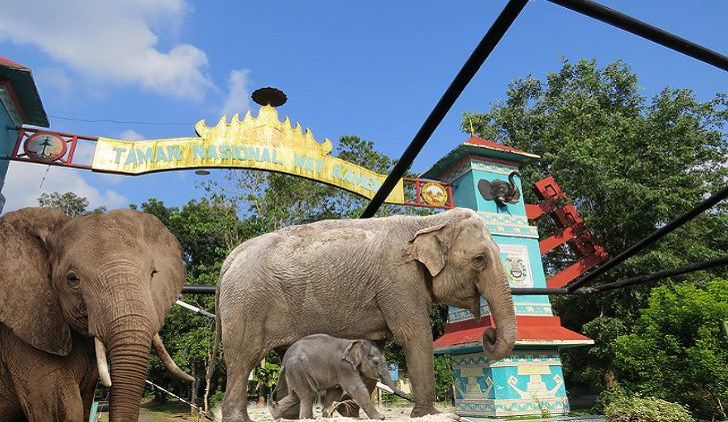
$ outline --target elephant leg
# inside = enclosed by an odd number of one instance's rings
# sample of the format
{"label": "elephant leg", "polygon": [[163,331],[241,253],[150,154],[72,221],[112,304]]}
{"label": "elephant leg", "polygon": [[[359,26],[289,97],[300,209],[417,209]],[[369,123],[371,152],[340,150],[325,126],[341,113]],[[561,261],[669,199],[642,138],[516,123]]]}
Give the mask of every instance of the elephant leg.
{"label": "elephant leg", "polygon": [[376,408],[372,402],[370,392],[361,379],[357,376],[348,382],[342,385],[343,388],[365,412],[370,419],[384,419],[384,416]]}
{"label": "elephant leg", "polygon": [[80,359],[77,347],[69,356],[63,357],[49,354],[39,350],[12,336],[6,341],[10,344],[5,345],[9,352],[3,357],[6,371],[4,377],[10,380],[16,393],[19,405],[28,422],[58,421],[73,422],[84,422],[84,411],[78,379],[74,371]]}
{"label": "elephant leg", "polygon": [[[0,355],[0,421],[12,421],[23,420],[24,418],[22,409],[18,401],[17,394],[9,373],[2,362],[2,358]],[[0,328],[0,343],[2,340],[2,328]]]}
{"label": "elephant leg", "polygon": [[[355,403],[351,395],[344,392],[342,392],[342,398],[338,401],[349,401],[346,404],[338,407],[337,410],[342,416],[354,418],[358,418],[359,414],[360,406]],[[363,381],[370,395],[376,387],[377,380],[370,379],[368,378],[364,378]]]}
{"label": "elephant leg", "polygon": [[262,359],[266,355],[267,351],[261,348],[251,350],[250,347],[246,350],[241,347],[236,350],[243,350],[240,356],[234,356],[235,347],[228,347],[228,353],[225,358],[228,370],[227,372],[226,393],[222,408],[223,422],[247,422],[251,420],[247,411],[247,391],[249,374]]}
{"label": "elephant leg", "polygon": [[95,379],[92,385],[87,379],[82,386],[81,391],[82,407],[84,411],[84,421],[88,421],[90,416],[91,407],[94,400],[96,383]]}
{"label": "elephant leg", "polygon": [[433,403],[435,398],[434,379],[433,354],[432,337],[428,327],[424,341],[418,338],[410,341],[404,344],[406,361],[413,392],[415,402],[415,406],[411,413],[411,417],[420,417],[429,414],[440,413],[435,408]]}
{"label": "elephant leg", "polygon": [[324,400],[323,417],[327,418],[331,417],[335,409],[332,407],[342,401],[343,391],[341,388],[331,388],[326,391],[326,394]]}
{"label": "elephant leg", "polygon": [[313,419],[313,407],[316,397],[316,393],[312,391],[296,391],[295,393],[298,397],[300,405],[299,414],[299,419]]}
{"label": "elephant leg", "polygon": [[286,419],[294,419],[298,418],[300,408],[299,407],[299,400],[295,394],[288,394],[282,399],[278,402],[273,405],[269,406],[270,412],[273,419],[277,419],[281,418]]}
{"label": "elephant leg", "polygon": [[28,422],[45,422],[50,421],[85,422],[84,417],[84,410],[78,386],[74,385],[63,385],[63,383],[56,383],[51,387],[47,387],[48,383],[44,384],[36,384],[32,386],[25,386],[19,389],[20,404]]}
{"label": "elephant leg", "polygon": [[[429,308],[423,310],[421,316],[413,310],[409,313],[402,311],[400,306],[400,310],[384,310],[385,317],[396,342],[404,348],[407,367],[412,387],[415,402],[415,406],[411,413],[411,417],[419,417],[429,414],[440,413],[434,408],[435,390],[435,379],[433,361],[434,357],[433,350],[433,342],[431,328],[429,324]],[[417,317],[403,320],[401,315],[417,315]],[[411,309],[417,309],[412,305]]]}

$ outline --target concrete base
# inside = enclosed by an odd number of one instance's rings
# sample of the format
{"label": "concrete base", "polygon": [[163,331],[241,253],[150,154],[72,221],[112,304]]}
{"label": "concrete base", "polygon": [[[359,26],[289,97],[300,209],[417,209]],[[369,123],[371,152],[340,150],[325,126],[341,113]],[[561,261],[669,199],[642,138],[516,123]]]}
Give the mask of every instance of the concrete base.
{"label": "concrete base", "polygon": [[527,415],[548,417],[567,414],[569,410],[569,404],[564,384],[560,358],[556,350],[515,350],[510,356],[495,362],[489,362],[482,352],[457,355],[452,355],[455,380],[455,403],[458,414],[468,417],[497,417]]}

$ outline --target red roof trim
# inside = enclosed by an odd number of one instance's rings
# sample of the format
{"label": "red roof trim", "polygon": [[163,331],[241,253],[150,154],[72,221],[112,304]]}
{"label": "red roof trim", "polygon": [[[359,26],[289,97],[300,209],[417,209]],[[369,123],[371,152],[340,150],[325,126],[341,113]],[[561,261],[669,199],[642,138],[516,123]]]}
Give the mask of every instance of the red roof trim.
{"label": "red roof trim", "polygon": [[29,71],[31,70],[28,68],[18,63],[4,57],[0,57],[0,66],[12,67],[12,68],[20,70]]}
{"label": "red roof trim", "polygon": [[464,143],[483,147],[499,151],[507,152],[530,157],[540,158],[538,155],[526,152],[516,148],[504,145],[488,140],[474,136],[472,136]]}
{"label": "red roof trim", "polygon": [[[516,341],[579,341],[590,342],[592,339],[561,326],[560,318],[556,316],[533,316],[517,315],[516,320]],[[434,349],[440,349],[457,345],[472,343],[480,343],[484,332],[487,327],[493,326],[491,316],[483,317],[480,325],[473,319],[445,324],[445,334],[434,342]]]}

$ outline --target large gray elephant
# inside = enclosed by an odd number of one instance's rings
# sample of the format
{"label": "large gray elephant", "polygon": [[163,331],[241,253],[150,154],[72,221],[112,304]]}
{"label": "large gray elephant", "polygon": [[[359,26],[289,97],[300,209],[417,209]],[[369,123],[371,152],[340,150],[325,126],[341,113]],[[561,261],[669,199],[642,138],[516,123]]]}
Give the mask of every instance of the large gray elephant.
{"label": "large gray elephant", "polygon": [[110,421],[122,422],[137,421],[151,346],[155,347],[161,359],[172,373],[184,379],[192,380],[172,362],[158,335],[167,313],[181,290],[184,278],[184,268],[179,243],[160,221],[151,215],[131,210],[116,210],[104,215],[91,215],[70,219],[57,209],[28,208],[6,214],[0,220],[0,421],[86,421],[98,378],[111,389]]}
{"label": "large gray elephant", "polygon": [[499,359],[510,353],[515,341],[515,319],[512,299],[497,245],[493,242],[483,221],[473,210],[455,209],[427,217],[404,216],[351,220],[330,220],[286,228],[246,241],[234,250],[223,263],[217,301],[216,338],[222,337],[227,373],[226,396],[223,405],[223,421],[248,421],[246,393],[248,375],[267,353],[275,349],[285,348],[304,336],[319,333],[348,339],[364,338],[376,341],[391,337],[404,348],[415,401],[412,417],[437,413],[433,405],[434,397],[433,345],[429,316],[433,302],[470,309],[479,319],[481,295],[486,299],[498,330],[488,327],[483,338],[484,351],[492,359]]}

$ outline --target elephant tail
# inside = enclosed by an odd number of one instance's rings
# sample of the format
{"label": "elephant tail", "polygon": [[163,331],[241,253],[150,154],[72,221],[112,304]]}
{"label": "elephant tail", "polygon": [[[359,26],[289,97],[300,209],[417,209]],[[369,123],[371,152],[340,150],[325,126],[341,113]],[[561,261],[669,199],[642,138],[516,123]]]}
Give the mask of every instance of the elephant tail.
{"label": "elephant tail", "polygon": [[219,285],[215,294],[215,327],[213,348],[208,369],[206,375],[206,386],[204,398],[204,411],[208,412],[208,398],[211,385],[211,380],[215,370],[218,351],[221,339],[221,322],[219,302]]}

